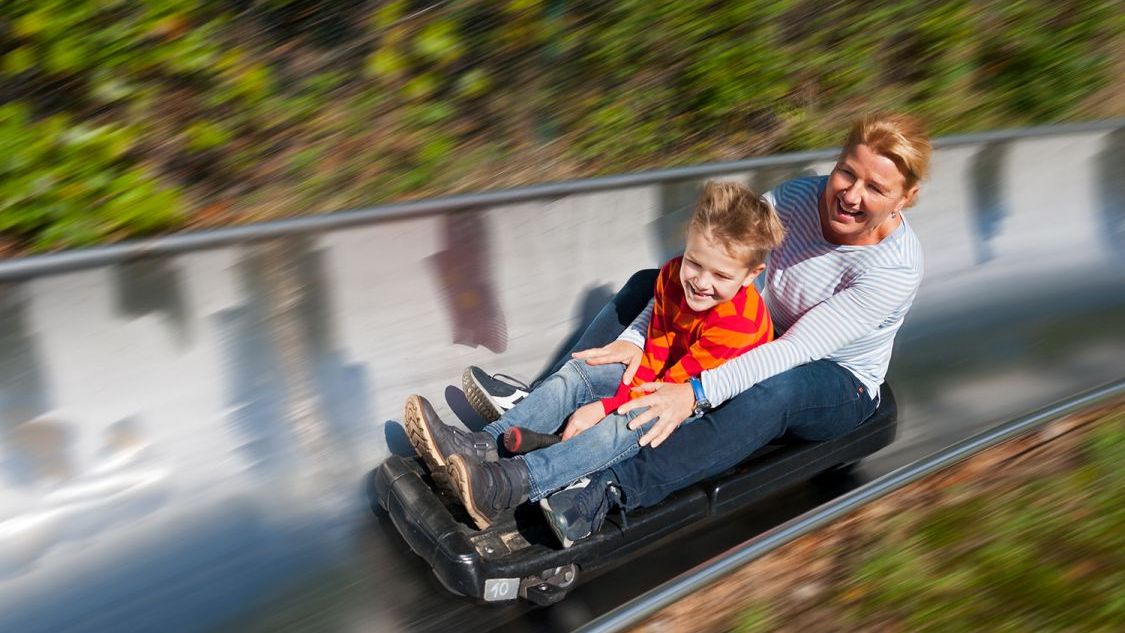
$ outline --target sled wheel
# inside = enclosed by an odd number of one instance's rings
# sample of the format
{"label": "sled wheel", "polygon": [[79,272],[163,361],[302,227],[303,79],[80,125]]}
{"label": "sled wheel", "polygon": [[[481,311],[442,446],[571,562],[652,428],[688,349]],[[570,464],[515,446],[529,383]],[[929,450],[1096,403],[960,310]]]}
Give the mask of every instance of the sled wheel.
{"label": "sled wheel", "polygon": [[569,591],[576,583],[578,576],[578,566],[574,563],[545,570],[537,575],[525,578],[521,584],[521,593],[526,600],[538,606],[546,606],[554,604],[565,598]]}

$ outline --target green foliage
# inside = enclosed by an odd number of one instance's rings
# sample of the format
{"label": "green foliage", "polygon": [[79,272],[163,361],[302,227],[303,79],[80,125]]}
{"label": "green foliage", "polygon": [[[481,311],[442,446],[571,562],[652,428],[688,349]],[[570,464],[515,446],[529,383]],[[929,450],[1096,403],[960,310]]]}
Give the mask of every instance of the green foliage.
{"label": "green foliage", "polygon": [[[995,631],[1117,631],[1125,615],[1125,481],[1120,463],[1125,459],[1125,415],[1120,408],[1071,433],[1082,433],[1078,448],[1066,456],[1051,455],[1061,466],[1028,477],[966,482],[946,489],[935,504],[897,511],[894,515],[871,522],[841,542],[854,544],[846,551],[832,550],[837,566],[819,579],[835,583],[832,593],[817,598],[815,606],[803,605],[809,622],[836,621],[849,630],[890,630],[958,632]],[[770,631],[795,605],[783,599],[776,603],[750,602],[741,606],[731,628],[736,631]]]}
{"label": "green foliage", "polygon": [[1125,612],[1125,511],[1125,486],[1121,482],[1120,461],[1125,455],[1125,417],[1119,413],[1102,420],[1086,445],[1086,463],[1060,476],[1029,481],[1020,488],[999,493],[979,492],[955,504],[926,511],[909,518],[910,528],[902,538],[882,538],[866,553],[842,592],[865,596],[851,607],[859,623],[870,617],[894,617],[912,631],[1041,630],[1110,630]]}
{"label": "green foliage", "polygon": [[1111,3],[1039,1],[1006,4],[995,18],[995,28],[979,48],[980,64],[984,70],[979,77],[980,85],[986,86],[995,105],[1020,120],[1042,120],[1062,116],[1072,104],[1075,95],[1089,94],[1109,80],[1109,60],[1098,45],[1100,27],[1115,18]]}
{"label": "green foliage", "polygon": [[121,233],[141,234],[172,227],[183,220],[181,197],[175,189],[164,186],[144,169],[126,160],[133,140],[128,129],[114,126],[90,127],[73,124],[60,115],[38,122],[31,121],[24,108],[10,104],[0,108],[0,231],[28,237],[34,250],[42,250],[93,244]]}
{"label": "green foliage", "polygon": [[[889,2],[794,0],[566,3],[553,0],[470,1],[424,5],[403,0],[346,3],[317,0],[14,0],[0,5],[0,83],[31,125],[60,129],[54,146],[63,147],[67,130],[113,130],[129,139],[128,159],[113,164],[124,175],[144,164],[144,179],[174,183],[201,207],[268,207],[272,213],[316,210],[345,200],[369,203],[401,195],[441,194],[452,188],[489,186],[496,172],[521,173],[520,163],[548,147],[553,161],[591,173],[639,169],[773,151],[808,149],[836,144],[845,119],[875,108],[906,109],[925,117],[935,133],[1048,121],[1085,114],[1092,94],[1108,86],[1125,53],[1125,16],[1114,2],[1077,0]],[[2,231],[43,247],[127,236],[144,223],[131,218],[109,233],[81,229],[65,239],[39,235],[36,222],[5,220]],[[1121,114],[1120,107],[1094,104],[1096,113]],[[466,157],[489,156],[482,164]]]}
{"label": "green foliage", "polygon": [[141,2],[90,0],[40,0],[35,2],[13,2],[3,10],[12,25],[11,34],[21,43],[21,49],[47,74],[69,76],[100,72],[141,72],[162,68],[170,72],[187,72],[205,65],[217,46],[206,39],[207,33],[186,33],[186,37],[178,39],[176,33],[185,28],[189,13],[200,4],[191,0],[145,0]]}
{"label": "green foliage", "polygon": [[764,633],[770,630],[776,625],[777,621],[765,606],[757,605],[741,612],[733,628],[733,633]]}

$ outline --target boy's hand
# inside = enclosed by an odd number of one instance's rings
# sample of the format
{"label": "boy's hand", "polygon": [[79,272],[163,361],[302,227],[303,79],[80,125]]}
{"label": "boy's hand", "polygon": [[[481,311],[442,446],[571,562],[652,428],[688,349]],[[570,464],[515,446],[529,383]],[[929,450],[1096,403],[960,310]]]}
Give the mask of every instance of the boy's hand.
{"label": "boy's hand", "polygon": [[572,357],[585,360],[589,365],[599,365],[613,363],[621,363],[627,366],[622,378],[622,384],[630,384],[638,368],[642,358],[643,350],[634,344],[621,340],[617,340],[603,347],[590,349],[574,353]]}
{"label": "boy's hand", "polygon": [[676,383],[654,382],[641,385],[633,389],[644,391],[648,394],[629,401],[618,408],[617,413],[624,414],[634,409],[648,407],[628,423],[628,427],[634,430],[655,419],[655,424],[638,440],[641,447],[650,444],[654,447],[658,446],[685,420],[692,414],[695,403],[694,391],[689,383]]}
{"label": "boy's hand", "polygon": [[566,441],[595,425],[602,420],[605,416],[603,405],[599,400],[582,406],[571,415],[562,434],[562,440]]}

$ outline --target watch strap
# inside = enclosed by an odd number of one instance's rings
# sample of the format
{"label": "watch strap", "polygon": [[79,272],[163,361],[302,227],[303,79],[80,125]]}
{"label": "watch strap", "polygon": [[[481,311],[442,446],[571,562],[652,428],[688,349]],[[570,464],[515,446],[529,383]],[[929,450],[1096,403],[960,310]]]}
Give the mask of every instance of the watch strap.
{"label": "watch strap", "polygon": [[689,377],[689,382],[692,387],[695,401],[698,402],[706,400],[705,392],[700,378],[696,376]]}
{"label": "watch strap", "polygon": [[695,400],[693,411],[693,416],[701,416],[712,408],[711,402],[707,399],[701,380],[697,377],[692,377],[688,380],[692,387]]}

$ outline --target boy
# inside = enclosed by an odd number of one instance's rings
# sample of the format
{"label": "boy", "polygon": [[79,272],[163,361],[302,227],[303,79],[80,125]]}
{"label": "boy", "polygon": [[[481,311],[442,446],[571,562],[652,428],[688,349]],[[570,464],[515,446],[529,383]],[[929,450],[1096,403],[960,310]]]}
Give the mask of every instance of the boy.
{"label": "boy", "polygon": [[[641,411],[618,414],[615,409],[640,393],[632,388],[648,382],[684,382],[773,338],[773,326],[764,303],[751,283],[764,268],[765,256],[780,244],[784,231],[771,206],[743,185],[727,182],[706,183],[687,230],[685,254],[664,264],[657,279],[655,296],[647,309],[653,311],[639,366],[630,385],[621,384],[626,367],[619,364],[591,365],[572,359],[519,403],[481,431],[471,434],[443,424],[425,398],[413,394],[407,399],[405,420],[408,437],[433,474],[448,473],[450,484],[479,528],[485,529],[504,511],[526,501],[537,501],[583,477],[634,455],[639,449],[638,441],[645,429],[629,430],[626,424]],[[520,427],[539,433],[556,432],[565,422],[564,441],[514,458],[499,459],[498,440],[508,428]]]}

